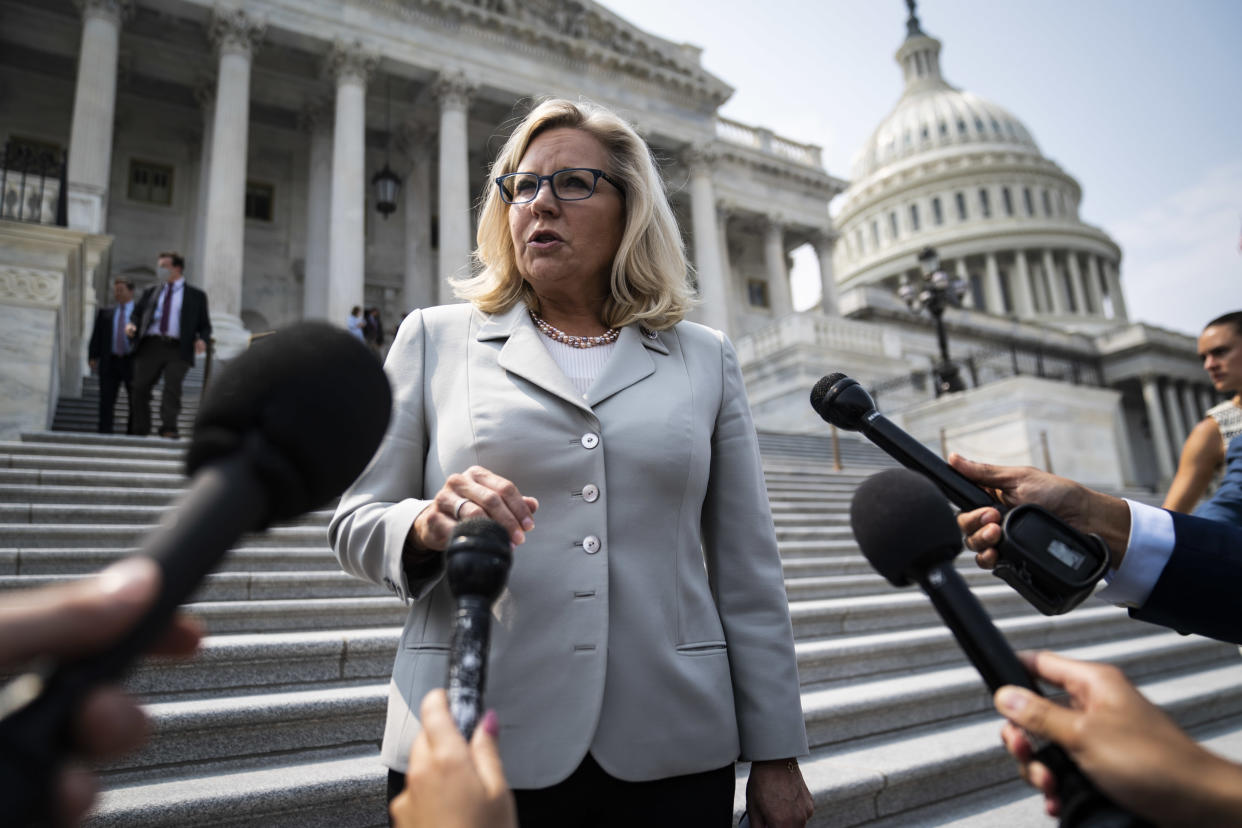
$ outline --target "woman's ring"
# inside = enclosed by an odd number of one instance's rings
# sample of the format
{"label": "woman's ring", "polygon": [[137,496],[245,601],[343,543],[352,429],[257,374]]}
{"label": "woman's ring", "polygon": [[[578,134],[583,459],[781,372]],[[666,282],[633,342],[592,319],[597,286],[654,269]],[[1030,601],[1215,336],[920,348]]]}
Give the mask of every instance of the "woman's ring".
{"label": "woman's ring", "polygon": [[456,505],[453,512],[454,520],[460,520],[460,512],[463,506],[467,503],[471,502],[466,498],[462,497]]}

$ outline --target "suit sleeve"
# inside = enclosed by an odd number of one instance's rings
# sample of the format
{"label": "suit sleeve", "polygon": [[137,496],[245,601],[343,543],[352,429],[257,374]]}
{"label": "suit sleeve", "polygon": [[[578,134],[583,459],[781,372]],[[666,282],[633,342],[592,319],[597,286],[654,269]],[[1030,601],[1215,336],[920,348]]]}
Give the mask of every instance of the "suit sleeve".
{"label": "suit sleeve", "polygon": [[98,310],[96,316],[88,347],[88,360],[97,360],[104,356],[108,333],[105,329],[105,325],[109,326],[110,314],[105,310]]}
{"label": "suit sleeve", "polygon": [[196,321],[195,332],[196,337],[201,339],[205,342],[209,341],[212,333],[212,328],[210,320],[208,298],[205,291],[199,291],[202,298],[201,307]]}
{"label": "suit sleeve", "polygon": [[393,410],[389,428],[370,464],[342,497],[328,528],[329,540],[345,572],[386,587],[407,603],[425,596],[443,574],[443,555],[436,565],[411,582],[401,562],[406,539],[416,516],[432,503],[423,490],[424,465],[428,444],[424,408],[425,328],[420,310],[405,318],[388,356],[385,369],[393,389]]}
{"label": "suit sleeve", "polygon": [[702,524],[705,559],[726,638],[741,745],[741,759],[753,761],[803,755],[808,752],[791,622],[777,542],[768,499],[756,435],[737,358],[731,343],[721,335],[722,395],[711,443],[712,460]]}
{"label": "suit sleeve", "polygon": [[1172,512],[1176,542],[1168,562],[1143,606],[1129,610],[1132,617],[1186,633],[1192,633],[1242,645],[1242,616],[1237,609],[1238,596],[1242,590],[1242,529],[1227,523]]}

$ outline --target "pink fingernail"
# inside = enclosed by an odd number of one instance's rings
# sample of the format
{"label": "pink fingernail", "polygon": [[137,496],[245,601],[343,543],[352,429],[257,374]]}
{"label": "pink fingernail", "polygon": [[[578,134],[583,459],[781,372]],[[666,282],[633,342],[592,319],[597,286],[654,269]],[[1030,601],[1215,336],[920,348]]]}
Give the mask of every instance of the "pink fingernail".
{"label": "pink fingernail", "polygon": [[499,728],[498,718],[494,710],[489,709],[485,713],[481,722],[481,726],[488,735],[494,738],[498,736]]}
{"label": "pink fingernail", "polygon": [[997,702],[1002,709],[1011,713],[1018,713],[1025,707],[1028,701],[1025,693],[1013,688],[1003,688],[998,691]]}
{"label": "pink fingernail", "polygon": [[534,524],[532,519],[529,517],[523,520],[522,525],[523,529],[527,531],[533,529]]}

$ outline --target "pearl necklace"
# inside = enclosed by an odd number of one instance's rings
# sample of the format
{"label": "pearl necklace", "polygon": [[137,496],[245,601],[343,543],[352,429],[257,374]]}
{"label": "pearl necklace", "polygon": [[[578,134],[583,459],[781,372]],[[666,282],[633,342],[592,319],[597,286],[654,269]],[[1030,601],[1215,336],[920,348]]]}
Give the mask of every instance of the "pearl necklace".
{"label": "pearl necklace", "polygon": [[595,336],[580,336],[568,334],[551,325],[531,309],[529,313],[532,320],[537,327],[544,335],[553,340],[574,348],[585,349],[616,342],[621,331],[617,328],[609,328],[604,334]]}

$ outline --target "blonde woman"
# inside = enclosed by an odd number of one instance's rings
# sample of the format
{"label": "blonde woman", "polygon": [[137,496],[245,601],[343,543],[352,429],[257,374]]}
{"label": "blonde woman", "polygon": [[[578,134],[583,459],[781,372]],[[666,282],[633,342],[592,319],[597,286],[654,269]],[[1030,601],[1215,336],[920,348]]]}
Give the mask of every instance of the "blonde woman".
{"label": "blonde woman", "polygon": [[404,320],[385,364],[394,389],[393,423],[372,464],[342,498],[329,533],[344,570],[381,584],[410,605],[391,684],[382,760],[390,770],[390,798],[400,790],[423,696],[445,682],[453,605],[443,574],[443,551],[458,520],[486,515],[506,527],[515,546],[514,564],[493,625],[486,703],[498,714],[500,750],[522,825],[731,825],[736,760],[751,761],[747,805],[753,826],[803,826],[813,808],[795,758],[807,751],[790,619],[754,430],[734,349],[721,332],[682,320],[692,301],[683,246],[658,172],[644,142],[624,120],[598,106],[554,100],[540,104],[516,127],[494,164],[477,235],[478,276],[455,285],[463,304],[416,310]]}

